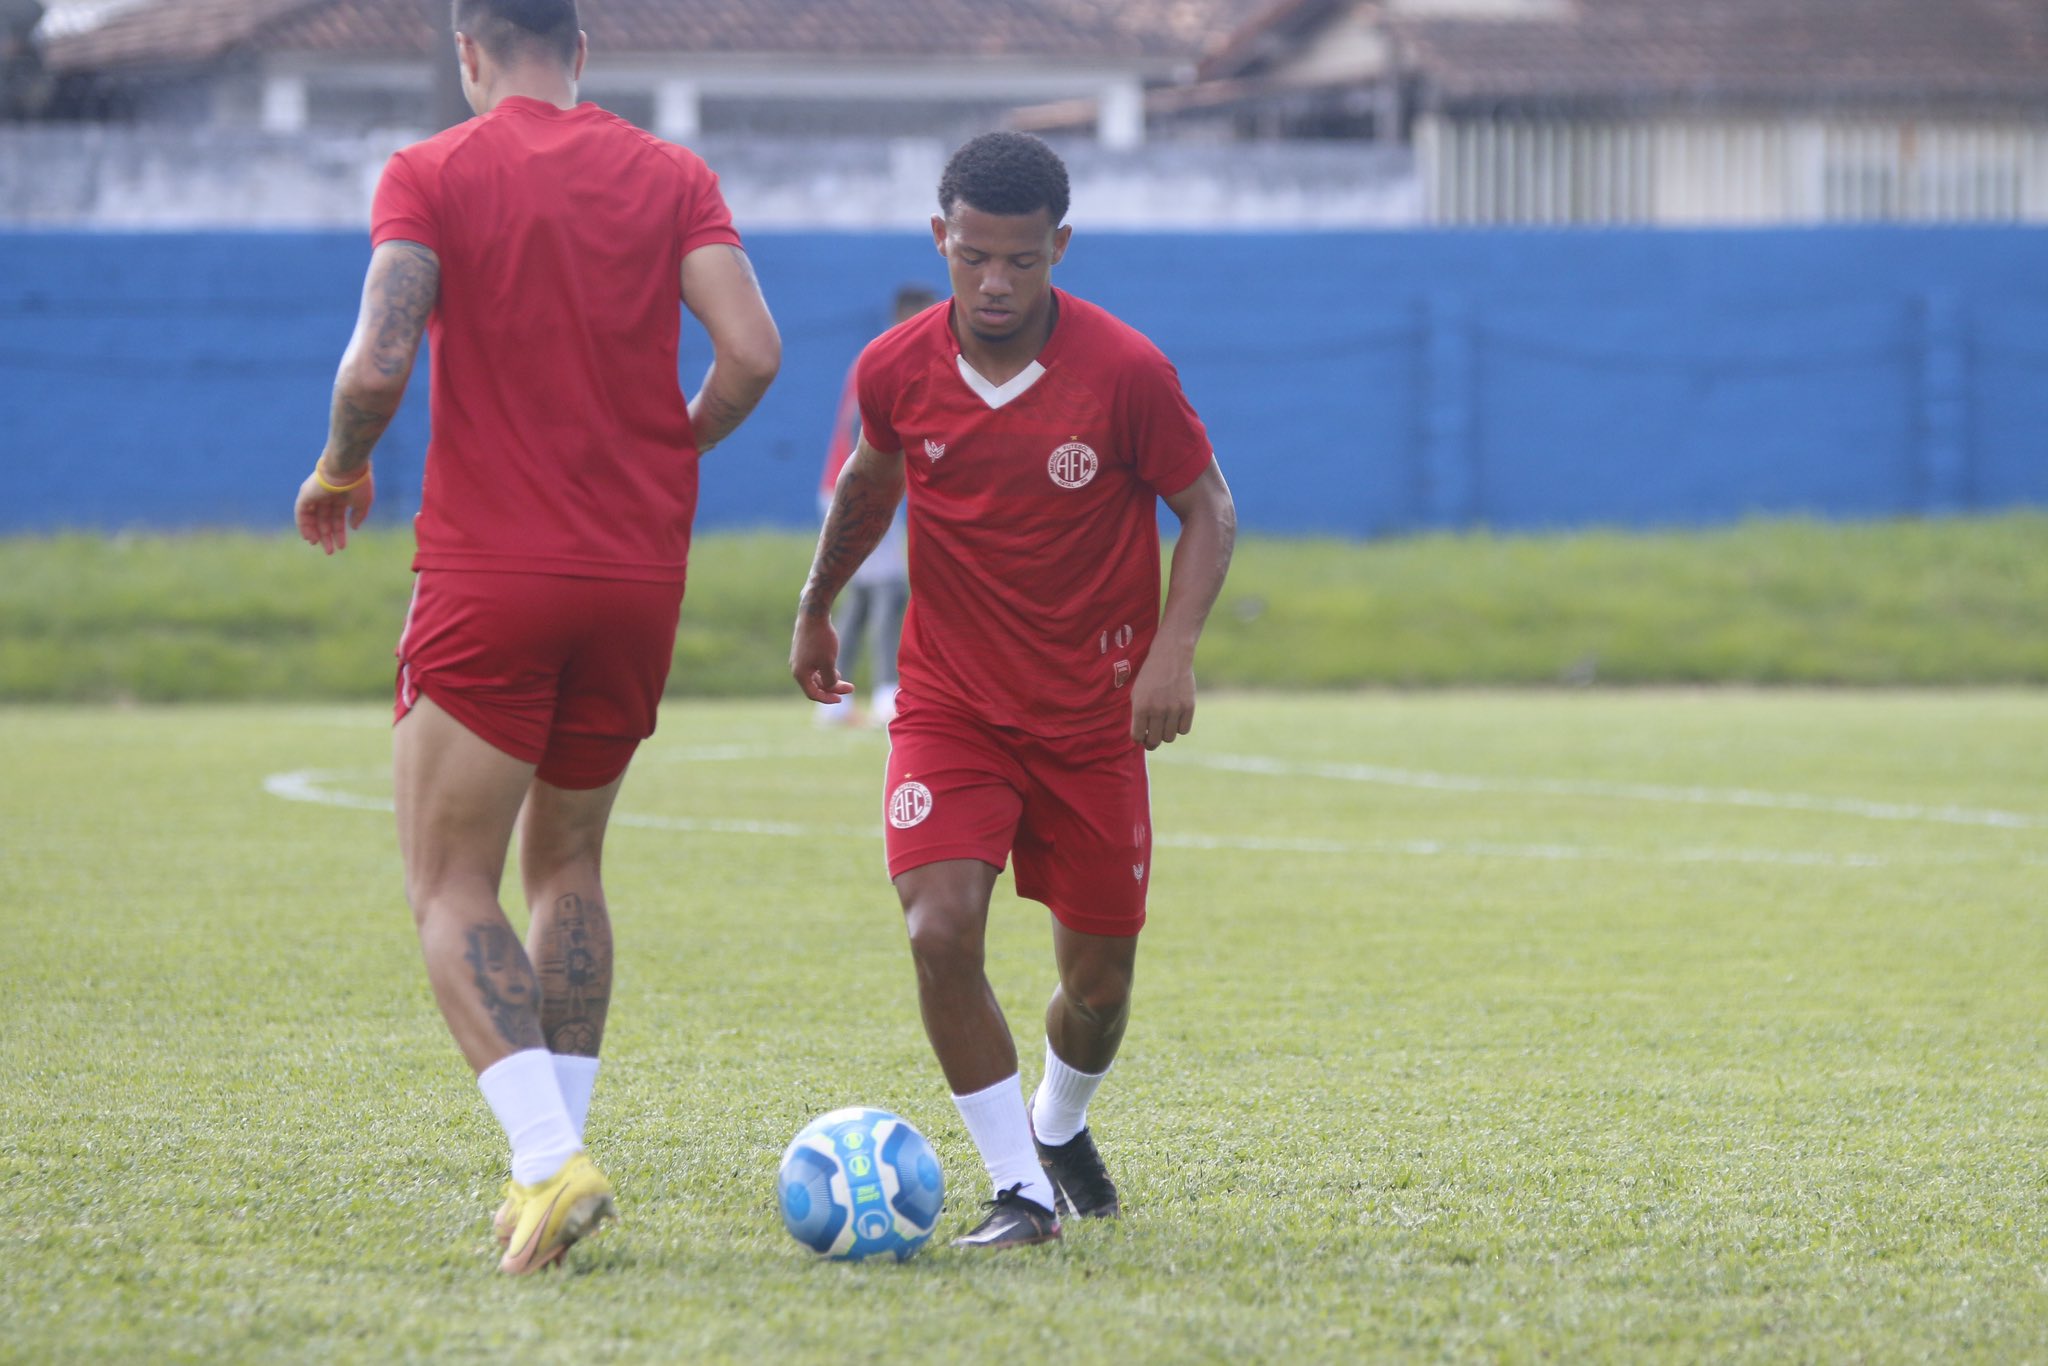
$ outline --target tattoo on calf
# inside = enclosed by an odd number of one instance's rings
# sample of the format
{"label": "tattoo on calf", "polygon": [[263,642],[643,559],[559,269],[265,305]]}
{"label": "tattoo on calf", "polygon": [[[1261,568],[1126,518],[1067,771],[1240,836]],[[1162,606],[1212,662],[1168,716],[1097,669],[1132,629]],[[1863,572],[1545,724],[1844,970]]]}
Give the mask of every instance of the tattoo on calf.
{"label": "tattoo on calf", "polygon": [[476,987],[500,1037],[515,1049],[541,1047],[544,1043],[536,1009],[538,986],[522,945],[508,925],[476,925],[467,930],[465,957],[472,967]]}
{"label": "tattoo on calf", "polygon": [[542,993],[541,1024],[551,1052],[592,1056],[596,1053],[608,1007],[612,970],[612,936],[608,912],[602,904],[570,893],[557,900],[549,929],[536,944],[538,975]]}

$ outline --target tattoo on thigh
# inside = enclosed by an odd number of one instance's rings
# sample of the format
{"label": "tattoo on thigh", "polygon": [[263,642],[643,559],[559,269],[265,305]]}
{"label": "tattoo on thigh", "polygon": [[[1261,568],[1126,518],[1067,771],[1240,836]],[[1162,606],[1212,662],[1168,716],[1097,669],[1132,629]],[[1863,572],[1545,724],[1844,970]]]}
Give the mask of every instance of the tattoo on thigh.
{"label": "tattoo on thigh", "polygon": [[550,1049],[555,1053],[594,1055],[600,1038],[611,987],[612,942],[609,916],[602,904],[569,893],[556,901],[550,930],[536,946],[538,974],[543,994],[542,1024]]}
{"label": "tattoo on thigh", "polygon": [[518,1049],[543,1046],[536,1006],[539,986],[518,938],[507,925],[472,926],[466,933],[465,957],[472,967],[478,991],[498,1033],[506,1043]]}

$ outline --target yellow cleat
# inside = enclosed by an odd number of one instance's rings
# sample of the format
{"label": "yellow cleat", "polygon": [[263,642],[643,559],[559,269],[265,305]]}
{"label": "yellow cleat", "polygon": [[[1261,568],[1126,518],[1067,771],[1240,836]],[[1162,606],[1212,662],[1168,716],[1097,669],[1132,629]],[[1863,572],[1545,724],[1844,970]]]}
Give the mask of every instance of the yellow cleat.
{"label": "yellow cleat", "polygon": [[508,1180],[502,1190],[503,1201],[493,1215],[492,1227],[495,1240],[501,1247],[509,1244],[517,1223],[521,1201],[516,1183]]}
{"label": "yellow cleat", "polygon": [[604,1219],[617,1215],[609,1181],[587,1155],[579,1153],[568,1161],[552,1178],[532,1186],[509,1185],[506,1206],[516,1206],[500,1270],[511,1275],[528,1274],[559,1262],[570,1245],[595,1232]]}

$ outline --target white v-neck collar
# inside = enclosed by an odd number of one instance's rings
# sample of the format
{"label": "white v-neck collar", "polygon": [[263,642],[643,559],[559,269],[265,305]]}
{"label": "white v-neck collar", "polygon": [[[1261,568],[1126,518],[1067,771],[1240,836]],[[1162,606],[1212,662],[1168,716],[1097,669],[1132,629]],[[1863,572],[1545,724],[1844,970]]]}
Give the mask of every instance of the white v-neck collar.
{"label": "white v-neck collar", "polygon": [[958,369],[963,381],[992,409],[1000,409],[1026,392],[1046,373],[1046,368],[1035,359],[1016,375],[1002,385],[993,384],[972,367],[963,354],[956,354]]}

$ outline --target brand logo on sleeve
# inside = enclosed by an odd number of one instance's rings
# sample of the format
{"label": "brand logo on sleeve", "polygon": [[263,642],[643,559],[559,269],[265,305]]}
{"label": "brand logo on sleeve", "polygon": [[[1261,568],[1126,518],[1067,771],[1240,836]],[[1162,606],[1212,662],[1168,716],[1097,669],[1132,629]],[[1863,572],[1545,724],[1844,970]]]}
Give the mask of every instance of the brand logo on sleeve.
{"label": "brand logo on sleeve", "polygon": [[1099,462],[1096,452],[1086,444],[1076,441],[1062,444],[1053,451],[1048,463],[1048,472],[1053,482],[1061,487],[1070,489],[1079,488],[1089,483],[1098,472]]}
{"label": "brand logo on sleeve", "polygon": [[945,455],[947,448],[947,444],[927,438],[924,441],[924,449],[930,461],[935,463]]}
{"label": "brand logo on sleeve", "polygon": [[888,805],[888,818],[892,826],[901,829],[908,829],[919,824],[929,816],[933,806],[933,796],[927,786],[914,781],[906,781],[898,786],[891,794]]}

